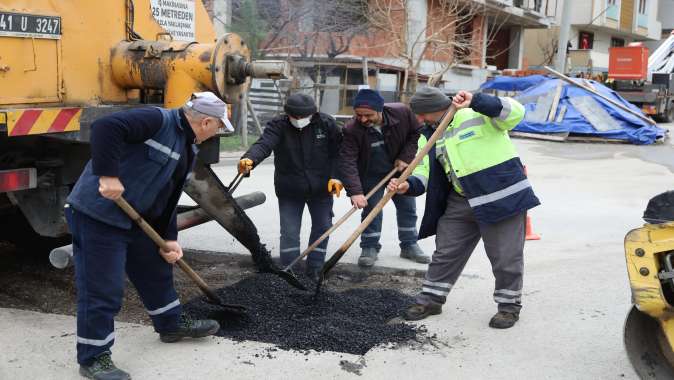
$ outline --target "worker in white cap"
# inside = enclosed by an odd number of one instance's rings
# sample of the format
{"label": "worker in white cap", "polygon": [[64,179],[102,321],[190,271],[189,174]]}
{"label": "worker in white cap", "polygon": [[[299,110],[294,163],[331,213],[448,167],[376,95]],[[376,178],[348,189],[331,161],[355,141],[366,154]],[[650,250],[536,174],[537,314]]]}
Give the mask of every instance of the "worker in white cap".
{"label": "worker in white cap", "polygon": [[[181,314],[181,307],[173,283],[173,264],[184,255],[177,239],[176,206],[196,157],[196,145],[214,136],[219,128],[232,128],[226,116],[227,105],[211,92],[193,94],[190,100],[180,109],[166,109],[155,107],[138,108],[107,115],[95,121],[91,127],[91,158],[67,200],[65,215],[72,234],[77,292],[77,359],[80,366],[80,374],[88,378],[112,380],[129,379],[129,374],[117,368],[112,362],[110,349],[115,340],[114,319],[122,304],[126,274],[137,290],[150,316],[161,341],[169,343],[188,337],[196,338],[215,334],[219,329],[218,322],[211,320],[191,320]],[[145,234],[113,201],[122,196],[164,237],[171,250],[162,251]]]}

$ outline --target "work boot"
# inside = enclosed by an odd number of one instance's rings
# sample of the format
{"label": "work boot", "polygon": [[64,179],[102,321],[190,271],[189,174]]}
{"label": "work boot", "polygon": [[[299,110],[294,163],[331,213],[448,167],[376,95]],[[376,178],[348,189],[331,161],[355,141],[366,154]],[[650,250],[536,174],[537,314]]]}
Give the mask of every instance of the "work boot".
{"label": "work boot", "polygon": [[171,343],[176,342],[186,337],[195,338],[199,338],[214,335],[220,328],[218,321],[208,319],[202,320],[195,320],[186,315],[182,315],[178,324],[178,330],[167,333],[160,333],[160,340],[165,343]]}
{"label": "work boot", "polygon": [[363,248],[360,256],[358,260],[358,265],[361,267],[372,267],[377,260],[378,252],[376,248],[367,247],[369,248]]}
{"label": "work boot", "polygon": [[442,311],[442,304],[434,302],[430,302],[426,304],[415,303],[403,312],[403,319],[410,321],[416,321],[424,319],[429,316],[434,315],[439,315]]}
{"label": "work boot", "polygon": [[418,245],[419,244],[415,243],[401,248],[400,257],[406,259],[407,259],[423,264],[427,264],[431,262],[430,256],[426,255]]}
{"label": "work boot", "polygon": [[320,275],[322,268],[322,266],[315,267],[309,266],[307,266],[305,270],[305,274],[309,279],[311,281],[315,283],[319,282]]}
{"label": "work boot", "polygon": [[515,325],[519,318],[519,313],[507,312],[503,311],[499,311],[492,317],[489,323],[489,327],[500,329],[506,329],[511,327]]}
{"label": "work boot", "polygon": [[80,365],[79,371],[80,375],[86,378],[98,380],[130,380],[131,376],[126,372],[121,370],[115,366],[111,358],[111,351],[106,351],[96,357],[90,366]]}

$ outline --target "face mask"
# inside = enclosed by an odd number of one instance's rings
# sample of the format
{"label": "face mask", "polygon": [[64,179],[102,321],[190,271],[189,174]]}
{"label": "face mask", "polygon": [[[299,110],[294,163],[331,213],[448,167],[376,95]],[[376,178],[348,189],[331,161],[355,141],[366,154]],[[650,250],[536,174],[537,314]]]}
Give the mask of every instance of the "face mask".
{"label": "face mask", "polygon": [[296,119],[290,118],[290,121],[292,125],[301,130],[302,129],[308,125],[309,125],[311,121],[311,117],[307,117],[307,118],[300,119]]}

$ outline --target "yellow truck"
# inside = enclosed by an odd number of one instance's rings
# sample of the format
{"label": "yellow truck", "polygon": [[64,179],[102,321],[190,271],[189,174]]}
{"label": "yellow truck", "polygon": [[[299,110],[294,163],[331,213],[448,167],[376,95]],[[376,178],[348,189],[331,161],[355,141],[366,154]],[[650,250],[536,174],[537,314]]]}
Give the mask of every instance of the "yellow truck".
{"label": "yellow truck", "polygon": [[[230,34],[217,38],[206,10],[199,0],[30,0],[0,0],[0,213],[0,239],[34,241],[35,236],[56,238],[68,235],[62,211],[66,197],[89,157],[89,128],[92,121],[104,114],[132,107],[156,105],[172,108],[182,105],[194,91],[212,91],[229,104],[237,104],[250,77],[273,78],[283,77],[286,72],[285,61],[251,62],[248,46],[238,35]],[[208,218],[214,218],[252,251],[262,249],[255,228],[209,167],[219,159],[219,139],[213,139],[201,147],[194,179],[185,190],[200,206],[181,217],[184,226],[193,225]],[[264,201],[257,194],[251,204]]]}

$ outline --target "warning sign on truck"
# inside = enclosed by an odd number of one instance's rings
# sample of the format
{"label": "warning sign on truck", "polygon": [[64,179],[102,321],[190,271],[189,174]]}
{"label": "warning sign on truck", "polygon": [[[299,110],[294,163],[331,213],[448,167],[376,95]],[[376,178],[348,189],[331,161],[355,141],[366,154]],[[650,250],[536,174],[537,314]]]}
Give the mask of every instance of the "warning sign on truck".
{"label": "warning sign on truck", "polygon": [[151,0],[151,8],[152,14],[156,21],[172,36],[174,40],[187,41],[195,41],[195,4],[194,0]]}

